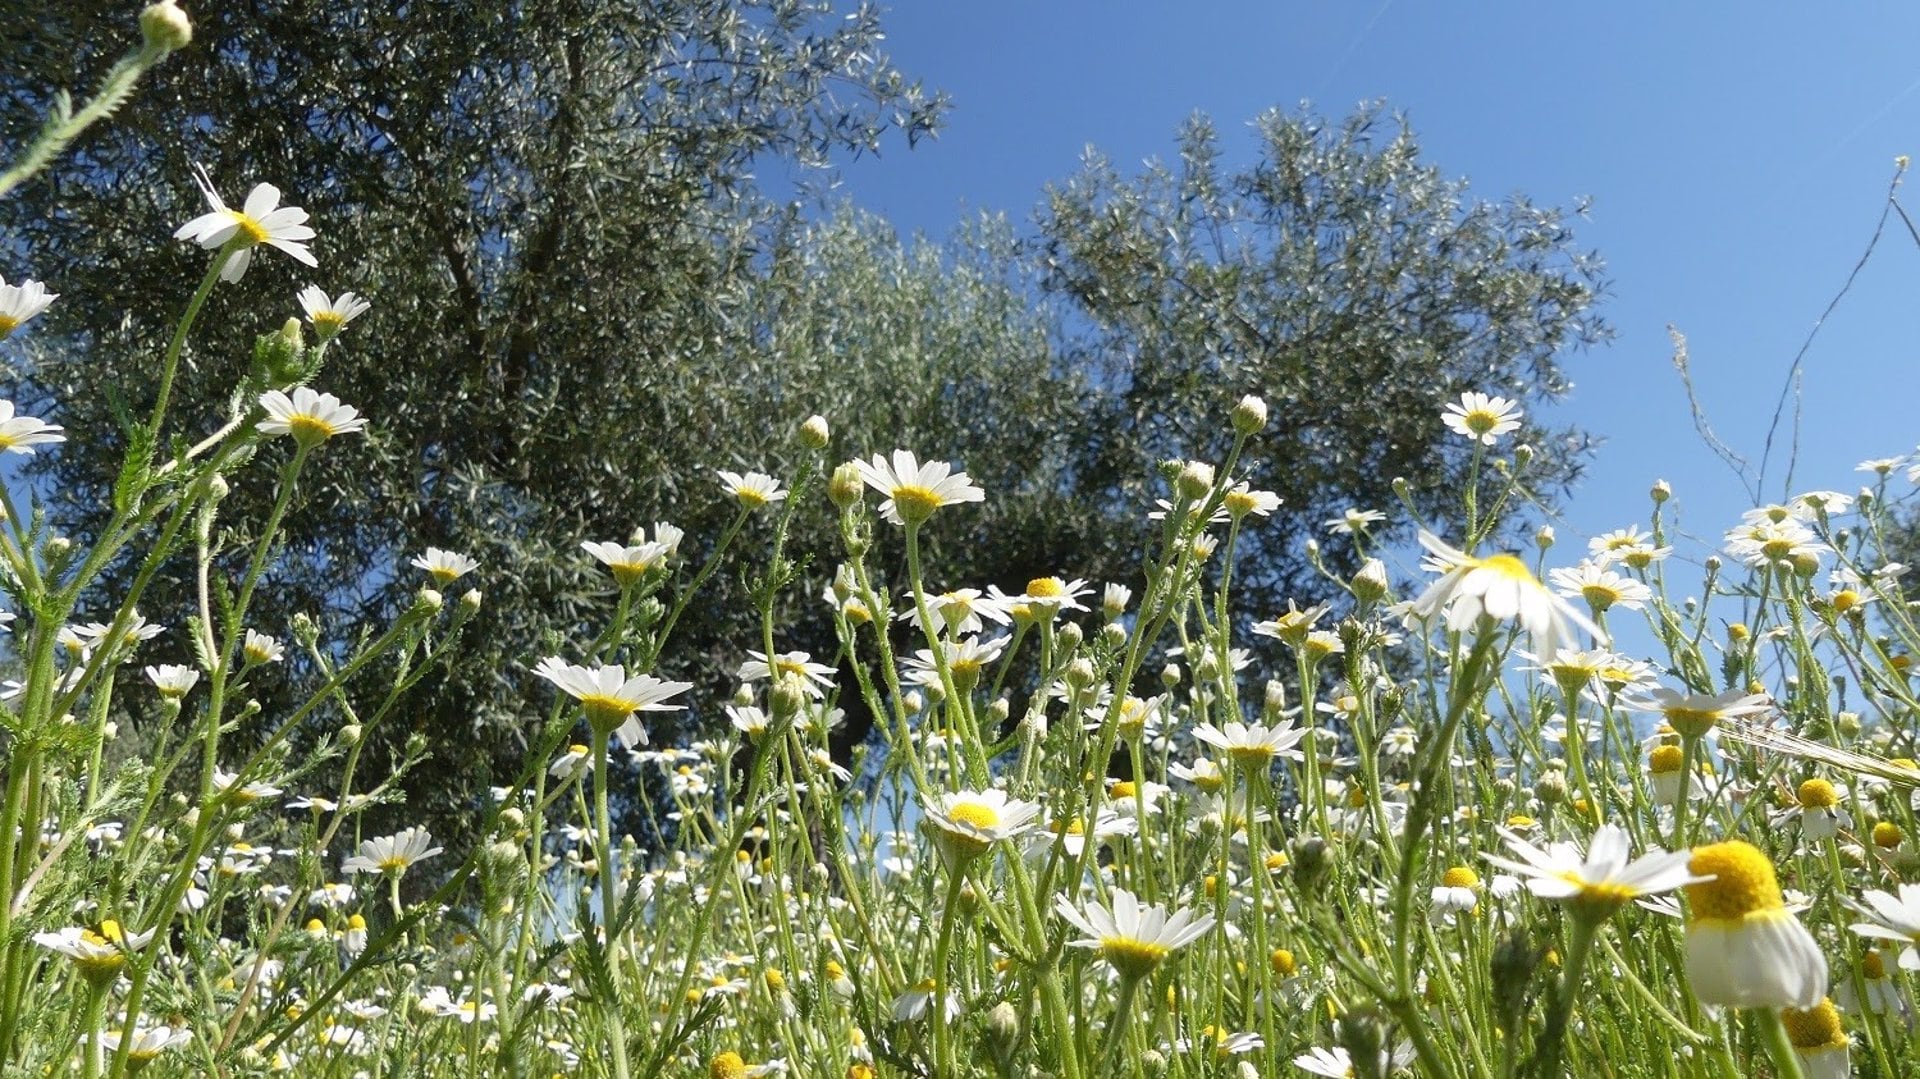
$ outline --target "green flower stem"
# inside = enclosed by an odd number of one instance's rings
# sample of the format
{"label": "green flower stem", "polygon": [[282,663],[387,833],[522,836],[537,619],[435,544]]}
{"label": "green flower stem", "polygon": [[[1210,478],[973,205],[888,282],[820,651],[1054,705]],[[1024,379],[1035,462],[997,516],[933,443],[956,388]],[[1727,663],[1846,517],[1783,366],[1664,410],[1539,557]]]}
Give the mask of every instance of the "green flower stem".
{"label": "green flower stem", "polygon": [[935,951],[932,974],[935,984],[932,1000],[935,1056],[935,1075],[943,1077],[957,1075],[953,1059],[946,1003],[947,995],[953,991],[952,979],[948,970],[951,946],[958,918],[958,905],[965,882],[964,870],[956,866],[950,869],[949,881]]}
{"label": "green flower stem", "polygon": [[1575,998],[1581,986],[1595,934],[1604,920],[1576,914],[1573,918],[1563,975],[1555,990],[1553,1003],[1539,1052],[1541,1063],[1539,1074],[1546,1076],[1557,1076],[1563,1073],[1560,1066]]}
{"label": "green flower stem", "polygon": [[615,937],[617,868],[612,857],[611,834],[608,793],[608,755],[610,732],[595,724],[592,736],[596,841],[601,899],[601,923],[605,930],[609,971],[615,991],[611,999],[603,1003],[609,1030],[610,1049],[615,1079],[628,1079],[630,1070],[623,1014],[623,1001],[619,991],[620,973],[619,949]]}
{"label": "green flower stem", "polygon": [[1779,1009],[1759,1008],[1751,1011],[1763,1043],[1774,1065],[1776,1079],[1805,1079],[1805,1074],[1786,1030]]}

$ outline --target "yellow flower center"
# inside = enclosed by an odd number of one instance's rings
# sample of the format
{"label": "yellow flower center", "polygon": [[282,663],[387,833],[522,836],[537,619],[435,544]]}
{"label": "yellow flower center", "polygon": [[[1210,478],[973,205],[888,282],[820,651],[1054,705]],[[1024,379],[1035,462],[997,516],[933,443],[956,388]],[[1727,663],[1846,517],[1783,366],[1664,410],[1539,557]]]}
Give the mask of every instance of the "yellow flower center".
{"label": "yellow flower center", "polygon": [[336,433],[333,425],[318,417],[306,414],[295,414],[286,419],[290,432],[297,441],[306,444],[313,444],[325,441]]}
{"label": "yellow flower center", "polygon": [[1592,606],[1599,609],[1607,609],[1621,600],[1622,594],[1619,590],[1609,585],[1593,583],[1582,586],[1581,592],[1584,599]]}
{"label": "yellow flower center", "polygon": [[1830,808],[1838,804],[1839,799],[1837,791],[1830,782],[1819,778],[1810,778],[1799,785],[1797,795],[1800,806],[1807,809]]}
{"label": "yellow flower center", "polygon": [[336,312],[331,310],[322,310],[311,315],[310,320],[315,328],[316,332],[323,336],[331,336],[339,331],[346,323],[346,319]]}
{"label": "yellow flower center", "polygon": [[1738,920],[1750,914],[1784,910],[1784,903],[1773,865],[1761,851],[1744,841],[1734,840],[1694,848],[1688,867],[1691,874],[1715,879],[1686,885],[1685,889],[1695,920]]}
{"label": "yellow flower center", "polygon": [[1861,973],[1866,980],[1883,980],[1887,975],[1882,957],[1878,949],[1869,950],[1863,955],[1861,963]]}
{"label": "yellow flower center", "polygon": [[1160,944],[1122,936],[1102,937],[1101,954],[1124,978],[1139,978],[1150,974],[1169,953],[1170,949]]}
{"label": "yellow flower center", "polygon": [[229,210],[229,214],[238,227],[238,234],[245,237],[245,245],[249,246],[266,242],[270,237],[268,232],[259,221],[242,212]]}
{"label": "yellow flower center", "polygon": [[1297,959],[1289,949],[1275,949],[1270,956],[1270,964],[1274,972],[1284,977],[1292,976],[1297,971]]}
{"label": "yellow flower center", "polygon": [[1026,595],[1031,598],[1042,599],[1058,598],[1066,594],[1066,583],[1058,577],[1049,576],[1032,579],[1026,585]]}
{"label": "yellow flower center", "polygon": [[1109,786],[1108,794],[1111,799],[1129,799],[1134,797],[1138,791],[1135,784],[1129,781],[1117,781]]}
{"label": "yellow flower center", "polygon": [[755,488],[739,487],[734,490],[735,497],[742,506],[749,509],[756,508],[766,505],[768,500],[764,492]]}
{"label": "yellow flower center", "polygon": [[383,872],[396,872],[406,869],[409,863],[405,857],[399,854],[393,854],[378,861],[378,868]]}
{"label": "yellow flower center", "polygon": [[1271,872],[1286,868],[1290,861],[1287,854],[1283,852],[1273,852],[1266,857],[1265,862],[1266,868]]}
{"label": "yellow flower center", "polygon": [[1269,763],[1274,755],[1272,748],[1264,743],[1255,745],[1236,745],[1228,750],[1229,756],[1239,765],[1245,767],[1263,767]]}
{"label": "yellow flower center", "polygon": [[1365,786],[1358,784],[1350,785],[1345,794],[1345,803],[1347,808],[1356,810],[1364,808],[1369,804],[1369,796]]}
{"label": "yellow flower center", "polygon": [[364,917],[360,913],[355,913],[348,918],[348,927],[349,931],[353,931],[357,930],[364,931],[367,927]]}
{"label": "yellow flower center", "polygon": [[1793,554],[1795,547],[1793,541],[1782,538],[1773,538],[1764,542],[1761,547],[1761,553],[1770,561],[1775,561],[1787,558]]}
{"label": "yellow flower center", "polygon": [[1836,612],[1844,614],[1860,606],[1863,601],[1861,594],[1853,589],[1844,589],[1834,593],[1831,599],[1832,605]]}
{"label": "yellow flower center", "polygon": [[784,990],[786,983],[784,975],[780,970],[771,968],[764,972],[764,980],[768,987],[776,993]]}
{"label": "yellow flower center", "polygon": [[1492,431],[1501,421],[1500,414],[1481,408],[1476,408],[1465,413],[1462,419],[1465,426],[1475,435],[1484,435]]}
{"label": "yellow flower center", "polygon": [[1477,885],[1480,879],[1475,871],[1470,868],[1462,866],[1456,866],[1445,871],[1442,878],[1443,886],[1451,888],[1471,888]]}
{"label": "yellow flower center", "polygon": [[836,981],[846,977],[846,973],[843,967],[835,961],[829,960],[824,967],[824,971],[828,979]]}
{"label": "yellow flower center", "polygon": [[1679,706],[1674,706],[1663,710],[1667,721],[1677,732],[1686,737],[1702,737],[1715,726],[1721,717],[1719,710]]}
{"label": "yellow flower center", "polygon": [[936,510],[944,504],[941,498],[931,489],[920,485],[902,484],[893,488],[891,493],[896,511],[903,520],[916,523],[927,519]]}
{"label": "yellow flower center", "polygon": [[1507,827],[1515,829],[1523,829],[1533,827],[1536,822],[1532,817],[1522,814],[1517,814],[1509,817],[1506,822]]}
{"label": "yellow flower center", "polygon": [[1491,570],[1502,576],[1519,581],[1535,583],[1535,579],[1528,568],[1516,555],[1501,553],[1477,561],[1478,568]]}
{"label": "yellow flower center", "polygon": [[1680,746],[1661,745],[1653,748],[1649,753],[1648,764],[1649,771],[1655,775],[1663,775],[1681,772],[1684,764],[1684,751]]}
{"label": "yellow flower center", "polygon": [[1893,822],[1883,820],[1875,824],[1872,829],[1871,837],[1876,846],[1888,849],[1897,847],[1904,841],[1904,832]]}
{"label": "yellow flower center", "polygon": [[717,1055],[711,1060],[708,1071],[709,1079],[745,1079],[748,1073],[746,1063],[740,1055],[730,1050]]}
{"label": "yellow flower center", "polygon": [[972,802],[963,802],[953,806],[948,812],[948,816],[954,821],[982,830],[991,830],[1000,823],[1000,816],[993,808],[982,803]]}
{"label": "yellow flower center", "polygon": [[1813,1050],[1846,1047],[1850,1042],[1841,1027],[1840,1015],[1830,1000],[1823,1000],[1811,1009],[1802,1010],[1790,1007],[1782,1010],[1781,1016],[1792,1045],[1799,1050]]}
{"label": "yellow flower center", "polygon": [[1258,502],[1250,491],[1233,490],[1228,492],[1224,499],[1224,506],[1233,516],[1241,516],[1253,510]]}
{"label": "yellow flower center", "polygon": [[598,731],[610,731],[624,723],[633,711],[632,702],[605,694],[589,693],[579,697],[580,704],[590,724]]}
{"label": "yellow flower center", "polygon": [[8,314],[0,313],[0,339],[8,335],[21,324],[20,320]]}

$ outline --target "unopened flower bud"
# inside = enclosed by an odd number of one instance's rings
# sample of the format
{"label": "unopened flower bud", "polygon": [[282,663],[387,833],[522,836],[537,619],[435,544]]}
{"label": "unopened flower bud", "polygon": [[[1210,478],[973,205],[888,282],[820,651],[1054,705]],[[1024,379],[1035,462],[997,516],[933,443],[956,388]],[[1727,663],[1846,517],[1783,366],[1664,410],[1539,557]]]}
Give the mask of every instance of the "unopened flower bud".
{"label": "unopened flower bud", "polygon": [[919,691],[910,691],[903,699],[903,706],[906,714],[910,716],[919,714],[925,708],[925,699]]}
{"label": "unopened flower bud", "polygon": [[1268,417],[1267,403],[1260,397],[1253,395],[1246,395],[1240,400],[1231,412],[1231,422],[1234,430],[1240,435],[1250,435],[1260,430],[1266,424]]}
{"label": "unopened flower bud", "polygon": [[1128,640],[1128,633],[1126,628],[1117,623],[1109,622],[1102,627],[1100,633],[1101,642],[1105,647],[1115,650],[1123,648]]}
{"label": "unopened flower bud", "polygon": [[1078,624],[1069,622],[1061,626],[1056,632],[1056,638],[1062,650],[1069,654],[1078,649],[1084,639],[1084,632]]}
{"label": "unopened flower bud", "polygon": [[1332,857],[1326,841],[1316,837],[1307,837],[1294,842],[1290,866],[1294,882],[1303,895],[1316,895],[1319,887],[1332,868]]}
{"label": "unopened flower bud", "polygon": [[835,506],[844,510],[859,502],[863,493],[864,482],[857,466],[849,461],[836,467],[829,481],[828,490],[829,497]]}
{"label": "unopened flower bud", "polygon": [[187,45],[192,40],[192,26],[185,12],[179,8],[174,0],[160,0],[149,5],[140,13],[139,22],[145,48],[162,52],[174,51]]}
{"label": "unopened flower bud", "polygon": [[805,704],[807,697],[803,679],[798,675],[788,674],[779,678],[769,696],[769,702],[775,719],[789,719],[797,714]]}
{"label": "unopened flower bud", "polygon": [[823,449],[829,444],[831,436],[829,424],[823,416],[816,414],[804,421],[799,430],[798,437],[802,445],[810,449]]}
{"label": "unopened flower bud", "polygon": [[1531,444],[1521,443],[1515,447],[1514,458],[1516,465],[1521,468],[1528,467],[1537,452]]}
{"label": "unopened flower bud", "polygon": [[340,729],[340,740],[343,746],[351,747],[359,743],[363,734],[363,728],[358,724],[347,724]]}
{"label": "unopened flower bud", "polygon": [[1656,505],[1664,503],[1670,499],[1672,492],[1670,484],[1663,479],[1655,482],[1652,486],[1649,493],[1652,500]]}
{"label": "unopened flower bud", "polygon": [[469,589],[460,598],[461,613],[466,616],[477,612],[483,604],[484,593],[478,589]]}
{"label": "unopened flower bud", "polygon": [[1537,547],[1543,551],[1553,546],[1556,539],[1556,533],[1550,525],[1542,525],[1536,530],[1534,541]]}
{"label": "unopened flower bud", "polygon": [[1568,786],[1566,776],[1561,771],[1546,771],[1535,783],[1534,794],[1543,804],[1556,805],[1564,802],[1568,794]]}
{"label": "unopened flower bud", "polygon": [[1097,674],[1091,660],[1080,658],[1074,660],[1069,664],[1065,673],[1065,680],[1069,686],[1076,690],[1082,690],[1092,683]]}
{"label": "unopened flower bud", "polygon": [[1177,663],[1169,662],[1163,668],[1160,675],[1160,680],[1163,686],[1169,689],[1179,685],[1182,679],[1182,672],[1180,667]]}
{"label": "unopened flower bud", "polygon": [[1215,481],[1215,472],[1213,466],[1205,462],[1191,461],[1183,466],[1176,480],[1176,490],[1181,498],[1188,501],[1197,501],[1205,497],[1211,490]]}
{"label": "unopened flower bud", "polygon": [[741,684],[736,690],[732,697],[732,703],[737,707],[747,707],[754,704],[754,694],[752,688],[745,684]]}
{"label": "unopened flower bud", "polygon": [[1287,706],[1287,693],[1285,685],[1277,679],[1269,679],[1264,686],[1264,705],[1267,710],[1277,713],[1284,710]]}
{"label": "unopened flower bud", "polygon": [[997,727],[1004,723],[1010,714],[1011,706],[1010,701],[1004,695],[993,701],[988,710],[988,717],[992,726]]}
{"label": "unopened flower bud", "polygon": [[440,592],[431,588],[423,588],[416,595],[413,608],[415,612],[432,615],[439,612],[445,603]]}
{"label": "unopened flower bud", "polygon": [[1364,603],[1378,602],[1386,597],[1390,588],[1387,572],[1383,562],[1376,558],[1369,558],[1350,582],[1350,587],[1355,597]]}

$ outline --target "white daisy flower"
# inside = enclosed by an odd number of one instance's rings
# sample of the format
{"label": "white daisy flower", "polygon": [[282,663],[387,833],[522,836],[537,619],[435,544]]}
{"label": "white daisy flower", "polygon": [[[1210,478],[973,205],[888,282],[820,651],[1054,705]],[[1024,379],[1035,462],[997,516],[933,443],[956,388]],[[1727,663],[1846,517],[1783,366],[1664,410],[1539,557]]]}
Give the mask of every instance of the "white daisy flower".
{"label": "white daisy flower", "polygon": [[1828,963],[1818,943],[1787,907],[1772,865],[1765,854],[1746,842],[1734,840],[1695,848],[1686,869],[1696,880],[1685,887],[1690,916],[1686,934],[1686,968],[1689,981],[1701,1003],[1736,1008],[1813,1008],[1825,998],[1828,981]]}
{"label": "white daisy flower", "polygon": [[1534,895],[1544,899],[1566,903],[1595,917],[1603,917],[1624,903],[1708,879],[1688,870],[1689,852],[1667,852],[1655,847],[1638,860],[1630,860],[1632,842],[1626,830],[1608,823],[1595,832],[1584,856],[1572,842],[1556,842],[1543,850],[1507,828],[1498,829],[1519,861],[1485,853],[1484,860],[1520,875]]}
{"label": "white daisy flower", "polygon": [[1504,435],[1519,429],[1522,412],[1516,403],[1503,397],[1491,397],[1483,393],[1469,391],[1462,394],[1458,402],[1449,402],[1445,405],[1441,419],[1445,426],[1470,440],[1489,446],[1493,445]]}
{"label": "white daisy flower", "polygon": [[330,299],[324,290],[310,284],[299,293],[297,299],[320,340],[325,341],[336,335],[351,321],[370,310],[372,304],[352,291],[343,292],[336,298]]}
{"label": "white daisy flower", "polygon": [[1536,653],[1547,656],[1571,642],[1578,630],[1604,642],[1606,635],[1589,618],[1541,585],[1519,558],[1508,553],[1482,558],[1467,555],[1422,529],[1418,541],[1433,554],[1432,564],[1444,572],[1411,606],[1415,618],[1427,620],[1444,609],[1448,630],[1468,631],[1483,614],[1496,621],[1515,621],[1531,635]]}
{"label": "white daisy flower", "polygon": [[668,699],[692,688],[692,683],[662,680],[647,674],[628,676],[623,665],[615,664],[590,668],[566,663],[558,657],[546,657],[533,671],[579,701],[591,726],[600,733],[616,733],[628,748],[647,743],[647,734],[634,713],[683,710],[684,705],[666,703]]}
{"label": "white daisy flower", "polygon": [[423,554],[411,560],[410,565],[426,572],[438,587],[444,587],[464,575],[478,568],[479,563],[465,554],[429,546]]}
{"label": "white daisy flower", "polygon": [[1214,917],[1185,908],[1172,913],[1158,904],[1142,904],[1131,891],[1115,888],[1107,907],[1094,902],[1079,910],[1065,895],[1057,898],[1055,909],[1060,916],[1087,936],[1067,942],[1069,946],[1093,949],[1125,978],[1136,979],[1149,975],[1173,952],[1202,937],[1214,927]]}
{"label": "white daisy flower", "polygon": [[671,553],[671,548],[663,542],[642,542],[630,546],[608,541],[584,541],[580,547],[606,566],[620,586],[629,587],[639,582],[649,572],[663,565]]}
{"label": "white daisy flower", "polygon": [[24,279],[18,285],[9,285],[0,276],[0,340],[4,340],[20,327],[46,310],[60,296],[46,292],[42,282]]}
{"label": "white daisy flower", "polygon": [[261,433],[290,435],[301,445],[311,447],[337,435],[363,432],[367,421],[351,406],[345,405],[331,393],[319,393],[308,387],[296,387],[291,395],[278,390],[267,391],[258,399],[267,416],[259,422]]}
{"label": "white daisy flower", "polygon": [[343,872],[352,873],[400,874],[417,863],[442,852],[443,848],[430,846],[433,837],[426,829],[415,826],[392,835],[365,840],[360,843],[357,854],[346,859],[342,865]]}
{"label": "white daisy flower", "polygon": [[994,842],[1015,838],[1031,829],[1040,810],[1039,804],[1009,798],[1003,790],[989,788],[982,790],[965,790],[923,797],[924,821],[944,855],[954,862],[964,862],[985,853]]}
{"label": "white daisy flower", "polygon": [[29,455],[34,453],[33,447],[38,445],[57,444],[66,440],[63,427],[48,424],[38,418],[16,415],[13,401],[0,399],[0,451]]}
{"label": "white daisy flower", "polygon": [[239,245],[221,269],[221,280],[237,283],[249,266],[254,245],[270,245],[311,268],[318,263],[304,242],[316,236],[314,230],[304,224],[309,215],[297,207],[279,205],[281,193],[274,185],[262,183],[254,187],[238,211],[229,208],[214,189],[203,167],[195,166],[195,178],[212,210],[184,225],[175,234],[175,238],[199,243],[204,249],[218,249],[235,240]]}
{"label": "white daisy flower", "polygon": [[736,670],[736,678],[750,682],[790,675],[796,676],[813,699],[822,699],[825,691],[834,688],[836,671],[835,667],[811,661],[810,652],[796,651],[776,654],[769,660],[764,652],[750,651],[748,659]]}
{"label": "white daisy flower", "polygon": [[925,521],[939,508],[960,503],[984,501],[984,491],[973,484],[965,473],[954,473],[948,463],[936,461],[920,463],[912,453],[903,449],[894,451],[891,461],[878,453],[868,462],[854,461],[863,481],[887,497],[879,507],[883,517],[895,524],[918,524]]}
{"label": "white daisy flower", "polygon": [[736,500],[743,509],[751,510],[784,500],[788,493],[781,489],[778,479],[760,472],[749,472],[744,475],[725,470],[717,470],[724,490]]}

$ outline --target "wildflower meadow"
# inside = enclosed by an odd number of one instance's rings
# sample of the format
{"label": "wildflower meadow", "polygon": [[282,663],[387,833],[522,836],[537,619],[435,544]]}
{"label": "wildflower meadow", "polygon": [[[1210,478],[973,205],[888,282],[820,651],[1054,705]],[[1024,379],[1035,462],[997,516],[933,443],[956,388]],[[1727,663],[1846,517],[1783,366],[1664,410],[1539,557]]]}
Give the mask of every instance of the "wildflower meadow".
{"label": "wildflower meadow", "polygon": [[[419,584],[412,605],[383,625],[263,622],[256,603],[310,462],[355,451],[382,423],[381,404],[328,393],[328,361],[379,297],[330,276],[297,190],[200,171],[202,213],[152,242],[198,248],[204,275],[181,285],[170,349],[124,366],[152,407],[128,418],[107,528],[82,540],[55,532],[24,479],[5,487],[0,542],[10,680],[0,703],[0,1071],[13,1075],[1062,1077],[1429,1076],[1815,1077],[1920,1075],[1911,1004],[1920,951],[1916,625],[1888,539],[1920,480],[1920,460],[1898,454],[1725,523],[1697,594],[1677,596],[1664,483],[1580,551],[1529,521],[1532,449],[1517,440],[1521,404],[1479,391],[1430,402],[1474,477],[1444,520],[1405,505],[1354,506],[1303,552],[1342,596],[1243,624],[1230,613],[1236,566],[1280,501],[1242,479],[1284,417],[1251,394],[1200,420],[1233,433],[1224,458],[1140,463],[1160,497],[1134,509],[1156,537],[1127,579],[1085,581],[1066,563],[1017,587],[952,578],[925,540],[996,497],[933,446],[847,446],[834,417],[772,416],[804,451],[798,468],[720,473],[680,497],[731,504],[732,524],[697,545],[669,521],[635,521],[629,534],[554,537],[605,585],[593,632],[527,647],[508,679],[525,697],[525,758],[473,811],[478,841],[456,850],[422,824],[387,833],[364,824],[412,769],[461,760],[462,746],[415,738],[397,768],[360,766],[371,732],[405,723],[413,693],[489,612],[485,561],[434,547],[394,569]],[[718,574],[743,581],[747,602],[723,614],[747,660],[698,740],[655,736],[696,687],[662,676],[679,625]],[[181,8],[162,0],[140,16],[144,38],[87,106],[64,105],[0,181],[0,195],[40,171],[193,33]],[[795,651],[775,610],[803,577],[788,531],[797,507],[827,502],[838,518],[823,605],[838,633],[835,655]],[[221,416],[180,415],[170,391],[196,338],[259,334]],[[12,460],[97,436],[0,400],[0,449]],[[210,295],[255,274],[286,281],[286,305],[221,328],[201,317]],[[61,282],[0,283],[0,338],[31,333]],[[243,474],[272,477],[265,518],[231,521],[222,500]],[[299,671],[302,703],[269,715],[252,690],[270,672]],[[871,713],[877,733],[847,761],[829,738],[849,708]],[[193,566],[191,603],[147,603],[161,565]],[[122,727],[115,696],[143,698],[143,730]],[[191,650],[185,665],[147,658],[160,637]],[[1338,545],[1362,567],[1343,576],[1322,558]],[[1419,548],[1377,537],[1409,519]]]}

